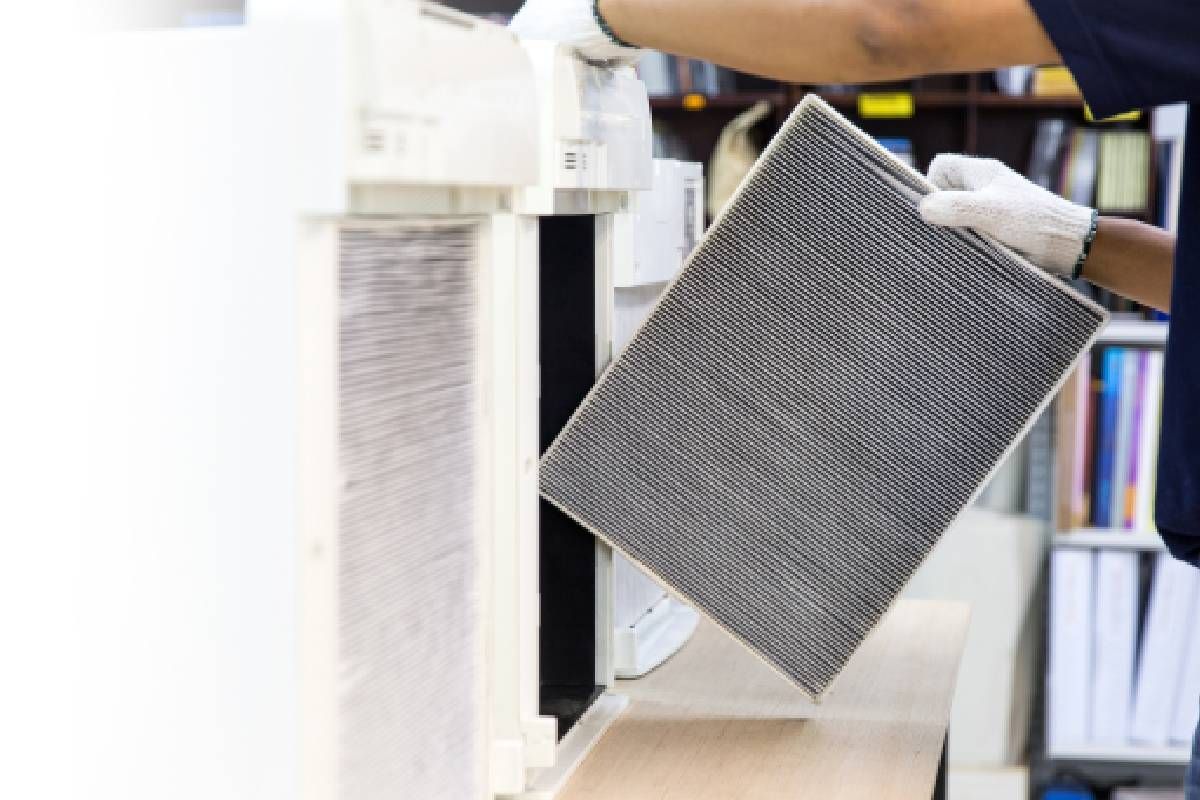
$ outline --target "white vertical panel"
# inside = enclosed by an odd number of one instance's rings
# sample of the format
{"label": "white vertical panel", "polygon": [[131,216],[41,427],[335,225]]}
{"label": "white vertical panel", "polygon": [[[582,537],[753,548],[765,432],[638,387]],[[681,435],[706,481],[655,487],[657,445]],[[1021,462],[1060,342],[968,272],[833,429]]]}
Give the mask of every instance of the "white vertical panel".
{"label": "white vertical panel", "polygon": [[554,721],[548,719],[549,728],[539,724],[538,645],[538,383],[538,231],[536,218],[502,213],[490,216],[486,269],[487,291],[487,405],[490,488],[488,532],[492,549],[490,580],[490,706],[491,720],[490,789],[498,794],[515,794],[524,788],[527,768],[547,766],[553,759]]}

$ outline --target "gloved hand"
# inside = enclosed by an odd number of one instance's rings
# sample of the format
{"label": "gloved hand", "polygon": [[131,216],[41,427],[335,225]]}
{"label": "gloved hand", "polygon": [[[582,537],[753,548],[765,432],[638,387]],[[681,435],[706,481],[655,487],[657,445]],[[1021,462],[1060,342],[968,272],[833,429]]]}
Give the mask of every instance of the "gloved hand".
{"label": "gloved hand", "polygon": [[622,42],[601,22],[602,18],[596,8],[596,0],[527,0],[511,21],[510,28],[522,38],[555,40],[573,46],[586,61],[612,66],[632,65],[639,59],[643,51]]}
{"label": "gloved hand", "polygon": [[1032,262],[1053,273],[1071,277],[1095,231],[1093,210],[1065,199],[1035,184],[998,161],[944,153],[936,157],[930,165],[928,177],[940,190],[923,198],[919,209],[925,221],[937,225],[970,227],[989,235],[1024,255]]}

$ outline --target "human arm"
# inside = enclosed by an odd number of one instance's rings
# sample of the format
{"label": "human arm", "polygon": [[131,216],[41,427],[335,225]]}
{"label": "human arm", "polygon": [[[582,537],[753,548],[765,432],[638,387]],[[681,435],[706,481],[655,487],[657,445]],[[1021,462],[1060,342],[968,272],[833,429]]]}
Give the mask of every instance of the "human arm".
{"label": "human arm", "polygon": [[738,0],[599,0],[598,9],[618,36],[636,45],[709,60],[730,67],[783,80],[811,83],[852,83],[901,79],[929,73],[969,72],[1016,64],[1059,62],[1059,56],[1025,0]]}
{"label": "human arm", "polygon": [[[1024,63],[1058,63],[1060,57],[1025,0],[737,0],[598,0],[594,8],[616,37],[634,46],[710,60],[721,65],[784,80],[809,83],[869,82],[907,78],[920,74],[976,71]],[[614,49],[611,41],[603,37],[590,0],[528,0],[513,22],[519,33],[536,38],[553,38],[576,44],[585,56],[605,60],[625,54],[630,61],[638,51]]]}
{"label": "human arm", "polygon": [[1082,276],[1089,281],[1147,306],[1166,312],[1170,309],[1172,273],[1176,236],[1159,228],[1139,221],[1114,217],[1101,217],[1091,251],[1083,266]]}
{"label": "human arm", "polygon": [[[929,178],[939,190],[923,199],[920,210],[927,223],[970,227],[996,238],[1052,273],[1072,276],[1090,233],[1093,211],[1047,191],[995,160],[955,155],[940,155],[930,165]],[[1080,275],[1090,281],[1148,306],[1165,311],[1169,309],[1175,237],[1161,229],[1134,220],[1112,217],[1100,217]]]}

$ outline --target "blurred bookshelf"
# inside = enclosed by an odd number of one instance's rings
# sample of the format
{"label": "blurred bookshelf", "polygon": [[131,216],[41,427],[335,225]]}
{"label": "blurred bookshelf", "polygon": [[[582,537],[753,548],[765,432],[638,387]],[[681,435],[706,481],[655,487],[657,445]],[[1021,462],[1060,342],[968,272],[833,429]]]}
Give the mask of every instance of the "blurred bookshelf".
{"label": "blurred bookshelf", "polygon": [[[1048,579],[1042,727],[1033,738],[1042,744],[1031,753],[1031,792],[1069,778],[1101,792],[1119,784],[1179,788],[1191,753],[1189,742],[1195,724],[1196,688],[1200,670],[1190,659],[1200,636],[1200,575],[1171,557],[1154,526],[1153,512],[1163,360],[1170,324],[1164,319],[1146,319],[1140,314],[1115,314],[1059,393],[1054,410],[1054,522]],[[1171,198],[1146,190],[1146,219],[1170,226],[1160,206]],[[1060,719],[1078,719],[1079,696],[1074,686],[1084,691],[1084,723],[1066,735]],[[1086,652],[1083,671],[1068,675],[1073,653]],[[1106,711],[1116,704],[1123,710],[1114,715]]]}
{"label": "blurred bookshelf", "polygon": [[[1068,96],[1058,97],[1009,96],[994,92],[918,91],[910,93],[916,109],[941,108],[962,108],[1052,109],[1071,112],[1082,111],[1081,98]],[[708,95],[703,93],[650,96],[651,108],[657,110],[677,109],[699,111],[708,106],[723,108],[749,106],[759,101],[776,103],[782,106],[793,104],[798,98],[781,85],[780,91],[738,92]],[[818,92],[824,100],[839,109],[856,109],[861,96],[875,94],[870,91]],[[693,98],[700,98],[700,106]]]}
{"label": "blurred bookshelf", "polygon": [[1156,764],[1184,766],[1190,761],[1190,748],[1185,746],[1176,747],[1089,746],[1050,751],[1049,756],[1056,760],[1065,761],[1101,762],[1123,764]]}
{"label": "blurred bookshelf", "polygon": [[782,92],[742,92],[710,95],[698,93],[656,96],[650,97],[650,106],[652,111],[702,111],[707,108],[732,109],[741,109],[748,108],[759,102],[766,102],[781,106],[786,102],[787,94]]}
{"label": "blurred bookshelf", "polygon": [[1132,531],[1121,529],[1109,528],[1083,527],[1055,533],[1053,541],[1054,547],[1070,547],[1100,549],[1117,549],[1156,552],[1164,550],[1163,541],[1156,531]]}
{"label": "blurred bookshelf", "polygon": [[1149,346],[1165,346],[1168,332],[1168,323],[1164,320],[1145,320],[1133,318],[1114,317],[1103,329],[1098,339],[1098,344],[1119,344]]}
{"label": "blurred bookshelf", "polygon": [[[1028,71],[1018,84],[996,73],[935,76],[911,81],[864,86],[826,86],[769,81],[696,61],[652,54],[637,67],[648,87],[655,128],[655,155],[711,163],[723,132],[737,117],[761,103],[769,104],[769,113],[759,115],[749,135],[760,150],[786,120],[792,109],[809,91],[817,94],[922,172],[938,153],[950,152],[995,158],[1030,176],[1034,181],[1079,203],[1096,207],[1104,214],[1166,225],[1166,208],[1159,176],[1180,153],[1156,146],[1153,137],[1153,114],[1137,113],[1109,120],[1094,121],[1069,77],[1039,82],[1040,70]],[[1148,318],[1156,317],[1151,311],[1080,282],[1079,288],[1112,311]]]}

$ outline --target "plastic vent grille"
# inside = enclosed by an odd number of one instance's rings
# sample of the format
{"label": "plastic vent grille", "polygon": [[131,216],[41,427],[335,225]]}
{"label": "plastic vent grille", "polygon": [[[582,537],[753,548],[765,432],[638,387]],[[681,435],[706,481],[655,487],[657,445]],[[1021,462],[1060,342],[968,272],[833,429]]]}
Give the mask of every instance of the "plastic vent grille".
{"label": "plastic vent grille", "polygon": [[381,798],[464,798],[477,796],[478,618],[474,508],[475,306],[476,229],[470,224],[415,220],[396,223],[343,227],[339,238],[339,443],[342,478],[339,557],[340,733],[340,797],[362,800]]}
{"label": "plastic vent grille", "polygon": [[927,226],[915,209],[928,184],[816,98],[809,97],[797,108],[641,330],[604,376],[542,459],[541,488],[546,497],[647,569],[815,697],[824,691],[895,598],[905,582],[1043,405],[1105,320],[1105,312],[1029,264],[972,234]]}

